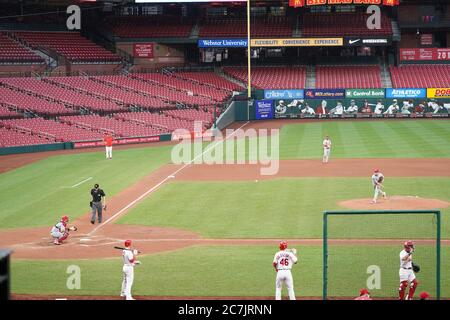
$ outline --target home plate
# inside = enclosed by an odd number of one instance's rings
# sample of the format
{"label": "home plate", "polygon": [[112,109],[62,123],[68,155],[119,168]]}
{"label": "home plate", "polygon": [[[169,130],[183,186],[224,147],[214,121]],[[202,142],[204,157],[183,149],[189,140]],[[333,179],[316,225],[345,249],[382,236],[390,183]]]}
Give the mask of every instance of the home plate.
{"label": "home plate", "polygon": [[168,178],[175,178],[175,176],[173,175],[169,175]]}
{"label": "home plate", "polygon": [[82,238],[81,237],[80,242],[88,241],[92,241],[92,239],[88,238]]}

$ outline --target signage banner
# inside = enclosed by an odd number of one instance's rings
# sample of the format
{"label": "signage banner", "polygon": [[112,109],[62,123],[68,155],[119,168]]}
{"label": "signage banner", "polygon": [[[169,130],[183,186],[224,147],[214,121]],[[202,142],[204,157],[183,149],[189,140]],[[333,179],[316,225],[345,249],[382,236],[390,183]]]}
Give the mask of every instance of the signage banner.
{"label": "signage banner", "polygon": [[273,100],[256,100],[255,102],[256,106],[255,109],[256,115],[256,119],[260,120],[263,119],[272,119],[273,117]]}
{"label": "signage banner", "polygon": [[400,48],[400,61],[450,61],[450,48]]}
{"label": "signage banner", "polygon": [[198,40],[198,47],[201,48],[228,48],[243,47],[247,47],[248,41],[247,43],[247,39],[202,39]]}
{"label": "signage banner", "polygon": [[134,43],[133,46],[133,56],[139,58],[153,58],[153,51],[154,53],[153,43]]}
{"label": "signage banner", "polygon": [[[153,136],[149,137],[126,138],[114,140],[114,145],[130,144],[137,143],[158,142],[160,141],[160,136]],[[97,141],[87,141],[75,142],[74,141],[73,146],[75,149],[79,148],[96,147],[100,147],[104,146],[104,142],[103,140],[99,140]]]}
{"label": "signage banner", "polygon": [[346,89],[345,94],[346,98],[385,98],[385,90],[383,89]]}
{"label": "signage banner", "polygon": [[326,99],[324,98],[333,99],[341,99],[345,98],[345,89],[307,89],[309,90],[305,90],[305,97],[308,99]]}
{"label": "signage banner", "polygon": [[386,89],[386,98],[425,98],[427,94],[427,90],[425,89],[402,88],[401,88],[396,88],[398,89]]}
{"label": "signage banner", "polygon": [[287,39],[251,39],[251,46],[254,47],[303,47],[326,46],[343,46],[343,38],[291,38]]}
{"label": "signage banner", "polygon": [[304,97],[304,90],[294,90],[290,89],[288,90],[264,90],[264,99],[303,99]]}
{"label": "signage banner", "polygon": [[427,97],[430,98],[450,98],[450,88],[428,88],[427,91]]}
{"label": "signage banner", "polygon": [[345,45],[348,46],[382,46],[389,45],[392,41],[388,38],[364,38],[350,37],[346,37],[345,40]]}

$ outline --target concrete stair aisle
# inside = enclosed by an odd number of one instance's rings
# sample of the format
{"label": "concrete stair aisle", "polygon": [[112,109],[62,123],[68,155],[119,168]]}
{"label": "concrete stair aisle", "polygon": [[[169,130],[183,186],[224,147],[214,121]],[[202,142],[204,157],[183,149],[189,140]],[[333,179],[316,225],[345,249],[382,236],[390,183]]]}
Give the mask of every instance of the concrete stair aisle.
{"label": "concrete stair aisle", "polygon": [[315,89],[316,79],[315,67],[310,65],[308,65],[306,69],[306,89]]}
{"label": "concrete stair aisle", "polygon": [[392,82],[389,69],[386,63],[382,63],[380,70],[381,81],[382,83],[383,88],[392,88]]}

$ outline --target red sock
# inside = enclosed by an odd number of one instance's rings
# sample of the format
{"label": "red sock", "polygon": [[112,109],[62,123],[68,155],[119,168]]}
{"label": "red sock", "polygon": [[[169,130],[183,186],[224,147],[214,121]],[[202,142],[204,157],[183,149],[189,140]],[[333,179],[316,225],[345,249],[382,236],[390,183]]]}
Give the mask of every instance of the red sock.
{"label": "red sock", "polygon": [[70,233],[65,233],[60,239],[59,237],[59,242],[62,243],[62,241],[66,240],[68,238],[69,234]]}
{"label": "red sock", "polygon": [[418,282],[415,278],[415,281],[414,279],[410,285],[410,287],[408,297],[409,300],[413,300],[413,297],[416,289],[418,285]]}
{"label": "red sock", "polygon": [[405,296],[405,292],[408,285],[407,281],[403,281],[400,283],[399,292],[399,300],[404,300]]}

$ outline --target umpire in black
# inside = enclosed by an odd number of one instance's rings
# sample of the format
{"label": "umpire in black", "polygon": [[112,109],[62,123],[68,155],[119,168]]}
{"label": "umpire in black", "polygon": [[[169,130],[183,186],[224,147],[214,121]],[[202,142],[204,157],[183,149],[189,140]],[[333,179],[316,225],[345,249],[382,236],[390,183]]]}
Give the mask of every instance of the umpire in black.
{"label": "umpire in black", "polygon": [[102,223],[102,210],[105,209],[106,211],[106,198],[105,194],[103,190],[99,188],[99,184],[95,184],[93,189],[91,189],[92,200],[90,203],[92,211],[91,212],[91,224],[94,224],[96,219],[96,213],[98,216],[98,223]]}

